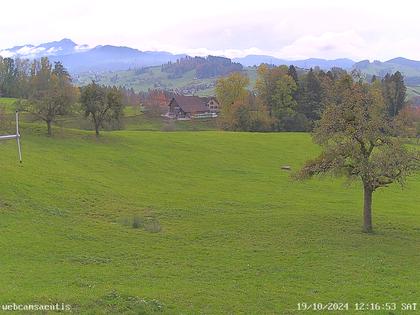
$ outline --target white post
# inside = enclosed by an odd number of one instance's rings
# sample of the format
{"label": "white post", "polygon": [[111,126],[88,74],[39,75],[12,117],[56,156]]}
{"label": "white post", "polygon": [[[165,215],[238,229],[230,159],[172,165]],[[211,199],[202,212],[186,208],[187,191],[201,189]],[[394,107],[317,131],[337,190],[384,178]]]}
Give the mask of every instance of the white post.
{"label": "white post", "polygon": [[22,159],[21,146],[20,141],[19,124],[19,113],[16,109],[16,139],[18,148],[18,152],[19,158],[20,163],[22,163]]}
{"label": "white post", "polygon": [[20,140],[19,125],[19,115],[17,110],[15,115],[16,119],[16,134],[14,135],[8,135],[0,136],[0,140],[7,140],[16,139],[17,144],[18,148],[18,154],[20,163],[22,163],[22,157]]}

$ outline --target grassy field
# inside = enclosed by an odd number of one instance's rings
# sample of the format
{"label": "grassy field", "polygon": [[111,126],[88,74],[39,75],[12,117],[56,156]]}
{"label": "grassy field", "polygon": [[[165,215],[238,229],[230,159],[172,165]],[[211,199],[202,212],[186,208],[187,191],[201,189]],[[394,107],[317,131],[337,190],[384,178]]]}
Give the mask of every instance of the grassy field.
{"label": "grassy field", "polygon": [[[146,113],[140,113],[136,112],[129,107],[127,107],[126,112],[121,121],[122,121],[121,129],[136,131],[191,131],[216,130],[218,127],[217,119],[204,119],[185,121],[176,121],[163,118],[154,114]],[[91,121],[87,119],[81,114],[76,114],[72,116],[66,116],[59,119],[56,124],[62,128],[59,132],[63,133],[67,132],[64,128],[69,128],[87,130],[92,130],[93,126]],[[32,118],[26,116],[26,121],[30,121]]]}
{"label": "grassy field", "polygon": [[408,86],[407,89],[407,98],[410,99],[413,97],[416,97],[420,96],[420,86]]}
{"label": "grassy field", "polygon": [[140,73],[136,70],[128,70],[109,72],[105,72],[97,74],[86,73],[78,75],[77,84],[84,85],[94,80],[102,84],[111,85],[120,85],[129,88],[133,88],[136,92],[142,91],[146,92],[150,89],[182,90],[186,89],[190,90],[194,90],[194,93],[203,96],[213,95],[214,93],[213,89],[216,79],[197,79],[195,76],[195,70],[184,73],[181,78],[171,79],[168,78],[168,73],[162,72],[160,66],[150,67],[144,72]]}
{"label": "grassy field", "polygon": [[14,98],[1,98],[0,96],[0,109],[5,109],[7,112],[11,112],[15,110],[15,108],[14,104],[16,101],[16,99]]}
{"label": "grassy field", "polygon": [[[319,151],[307,134],[291,133],[264,134],[215,132],[169,132],[123,131],[106,133],[97,141],[90,132],[66,130],[51,138],[43,136],[45,126],[25,125],[22,134],[24,162],[21,166],[16,161],[15,142],[0,143],[0,246],[1,252],[0,303],[70,303],[74,311],[86,314],[154,314],[312,314],[296,311],[298,302],[419,302],[420,290],[420,177],[411,177],[404,192],[394,185],[374,194],[374,221],[376,233],[372,235],[361,234],[362,191],[358,183],[348,187],[340,180],[316,179],[306,182],[295,182],[280,167],[286,164],[296,169],[307,159],[315,156]],[[373,314],[403,314],[397,311]],[[141,228],[132,228],[134,222]]]}
{"label": "grassy field", "polygon": [[[197,79],[195,70],[190,71],[177,78],[169,78],[167,72],[162,72],[160,66],[146,68],[144,72],[140,73],[136,70],[130,70],[107,72],[94,74],[90,73],[80,73],[76,79],[77,84],[81,85],[85,85],[89,83],[93,80],[101,84],[110,85],[120,85],[128,88],[132,88],[137,92],[146,92],[150,89],[154,89],[177,90],[183,92],[183,94],[193,94],[201,96],[215,96],[214,88],[218,78]],[[257,74],[255,68],[248,67],[243,70],[250,79],[250,88],[254,88]]]}
{"label": "grassy field", "polygon": [[[163,119],[159,114],[144,112],[138,107],[126,106],[124,109],[124,116],[121,122],[122,129],[134,131],[205,131],[218,129],[218,123],[217,119],[203,119],[187,121],[178,121]],[[72,113],[74,114],[58,117],[54,125],[58,127],[55,132],[61,134],[66,133],[66,128],[88,130],[92,130],[93,126],[91,121],[85,117],[83,113]],[[8,122],[14,122],[15,103],[18,99],[8,98],[0,98],[0,113],[4,108]],[[20,117],[21,121],[28,123],[37,122],[42,125],[41,121],[29,113],[21,112]],[[7,129],[4,128],[2,120],[0,115],[0,132],[9,133],[14,131],[14,124],[6,123]]]}

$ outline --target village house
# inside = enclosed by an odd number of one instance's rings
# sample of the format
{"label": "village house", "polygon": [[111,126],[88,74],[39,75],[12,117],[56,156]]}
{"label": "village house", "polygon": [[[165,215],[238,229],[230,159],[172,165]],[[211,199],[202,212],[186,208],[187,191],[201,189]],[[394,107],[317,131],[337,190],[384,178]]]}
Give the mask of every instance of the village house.
{"label": "village house", "polygon": [[206,100],[206,104],[211,113],[219,113],[219,104],[216,98],[214,97],[210,97],[205,99]]}
{"label": "village house", "polygon": [[202,98],[195,96],[191,96],[175,95],[170,101],[168,105],[169,108],[166,117],[174,119],[183,120],[188,120],[192,118],[210,118],[217,117],[216,112],[211,110],[206,102]]}

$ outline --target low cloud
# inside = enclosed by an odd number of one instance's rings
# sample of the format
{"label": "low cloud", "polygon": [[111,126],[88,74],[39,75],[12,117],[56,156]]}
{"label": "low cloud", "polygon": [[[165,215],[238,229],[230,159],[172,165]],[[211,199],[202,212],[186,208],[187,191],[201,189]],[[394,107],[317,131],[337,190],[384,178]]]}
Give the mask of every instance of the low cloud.
{"label": "low cloud", "polygon": [[365,40],[360,35],[354,31],[348,31],[339,33],[329,32],[324,33],[318,36],[304,36],[297,39],[290,44],[282,48],[276,53],[276,57],[288,59],[303,59],[312,57],[332,59],[347,57],[358,60],[366,58],[367,45]]}
{"label": "low cloud", "polygon": [[74,48],[75,51],[77,52],[81,52],[86,51],[92,48],[87,45],[76,45]]}
{"label": "low cloud", "polygon": [[0,50],[0,56],[4,58],[13,58],[15,55],[16,54],[8,50]]}
{"label": "low cloud", "polygon": [[22,56],[31,56],[44,52],[46,49],[43,47],[23,46],[25,47],[23,47],[16,51],[16,54]]}
{"label": "low cloud", "polygon": [[225,49],[213,50],[205,48],[188,49],[184,51],[179,50],[177,53],[187,53],[188,55],[195,56],[209,56],[207,55],[224,56],[230,58],[237,58],[244,57],[248,55],[263,55],[268,53],[256,47],[251,47],[253,48],[243,49]]}

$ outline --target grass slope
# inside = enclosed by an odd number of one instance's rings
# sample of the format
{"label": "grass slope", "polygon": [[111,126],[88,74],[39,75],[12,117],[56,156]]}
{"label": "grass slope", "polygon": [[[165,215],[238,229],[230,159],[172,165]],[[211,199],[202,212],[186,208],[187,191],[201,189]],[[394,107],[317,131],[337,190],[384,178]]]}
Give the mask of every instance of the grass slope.
{"label": "grass slope", "polygon": [[15,108],[15,103],[17,99],[13,98],[4,98],[0,97],[0,110],[3,109],[7,112],[14,112],[16,107]]}
{"label": "grass slope", "polygon": [[[212,96],[215,94],[214,89],[216,82],[218,78],[212,78],[200,79],[196,78],[196,73],[195,69],[184,74],[179,78],[172,79],[168,78],[168,73],[161,71],[161,66],[149,67],[142,74],[135,70],[113,71],[94,74],[92,73],[80,73],[76,79],[77,84],[82,85],[88,84],[93,80],[101,84],[123,86],[127,88],[132,88],[137,92],[141,91],[146,92],[150,89],[155,89],[176,90],[180,91],[184,94],[193,94],[201,96]],[[255,85],[256,75],[256,69],[249,67],[245,69],[245,73],[250,77],[250,85],[251,89]]]}
{"label": "grass slope", "polygon": [[367,74],[383,76],[387,73],[395,73],[396,71],[400,71],[404,76],[409,77],[420,77],[420,70],[416,68],[409,66],[387,62],[385,63],[372,63],[360,70],[362,71],[362,72]]}
{"label": "grass slope", "polygon": [[407,98],[410,99],[414,97],[419,97],[420,95],[420,86],[407,86]]}
{"label": "grass slope", "polygon": [[[374,222],[377,232],[373,236],[361,233],[362,194],[359,185],[346,188],[340,180],[318,179],[302,183],[290,181],[288,172],[279,170],[281,165],[288,164],[294,169],[319,152],[307,134],[289,133],[265,134],[214,132],[177,132],[173,133],[126,131],[107,133],[98,141],[90,133],[68,130],[53,139],[38,135],[35,127],[23,131],[24,165],[17,165],[15,142],[0,143],[0,248],[1,252],[0,303],[71,303],[76,312],[93,313],[236,314],[297,314],[297,302],[418,302],[420,283],[418,268],[420,264],[420,180],[419,176],[411,178],[403,192],[396,186],[374,193]],[[163,230],[157,233],[131,228],[121,223],[135,215],[158,220]]]}

